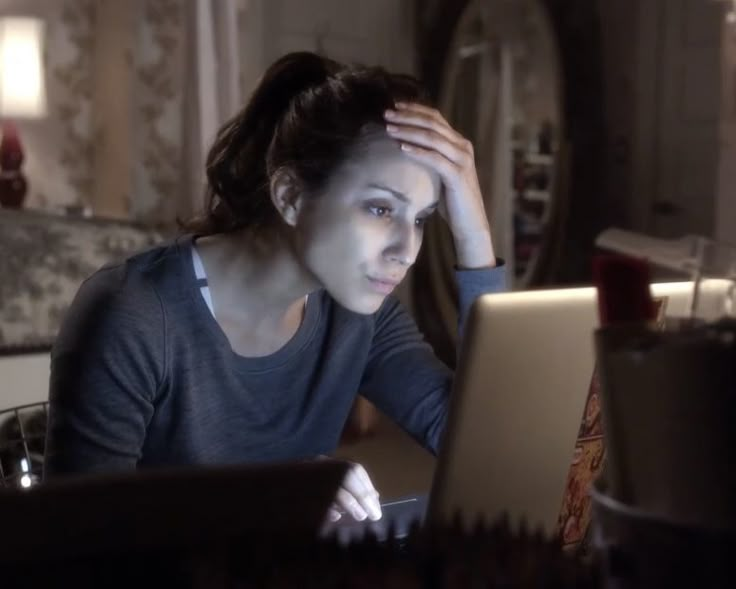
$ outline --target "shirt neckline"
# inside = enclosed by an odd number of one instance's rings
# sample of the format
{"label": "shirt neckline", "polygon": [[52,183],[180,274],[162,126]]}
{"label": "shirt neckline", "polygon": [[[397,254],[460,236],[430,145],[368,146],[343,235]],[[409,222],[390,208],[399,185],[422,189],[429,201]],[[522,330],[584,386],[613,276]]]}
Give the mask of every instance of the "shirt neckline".
{"label": "shirt neckline", "polygon": [[322,291],[311,294],[308,298],[302,322],[292,337],[279,349],[273,353],[266,356],[254,357],[243,356],[233,350],[229,340],[207,305],[200,292],[200,287],[191,260],[193,244],[198,235],[188,234],[177,240],[178,255],[182,273],[185,278],[186,288],[194,302],[199,317],[208,330],[229,352],[236,367],[242,370],[250,372],[262,372],[272,370],[291,362],[312,340],[321,317],[321,307]]}

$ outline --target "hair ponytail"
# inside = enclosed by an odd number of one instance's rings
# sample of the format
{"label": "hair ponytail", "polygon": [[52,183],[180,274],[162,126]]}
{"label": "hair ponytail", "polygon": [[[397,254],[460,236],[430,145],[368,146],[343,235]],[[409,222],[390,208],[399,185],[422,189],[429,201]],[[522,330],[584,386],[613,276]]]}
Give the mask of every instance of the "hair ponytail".
{"label": "hair ponytail", "polygon": [[314,53],[296,52],[285,55],[268,68],[244,109],[221,128],[208,154],[206,165],[206,174],[208,183],[204,215],[183,226],[186,230],[202,235],[231,232],[244,228],[270,227],[278,220],[278,213],[271,201],[269,172],[285,164],[291,165],[307,185],[316,186],[332,171],[350,143],[354,141],[364,123],[380,119],[384,109],[393,106],[394,100],[410,100],[419,98],[418,84],[411,77],[392,75],[379,68],[348,67]]}
{"label": "hair ponytail", "polygon": [[205,216],[190,223],[188,228],[200,234],[209,234],[233,231],[247,225],[269,225],[275,212],[270,200],[266,155],[278,124],[293,98],[307,89],[324,83],[331,73],[340,68],[338,63],[307,52],[287,54],[274,63],[265,73],[245,108],[221,128],[208,154],[206,162],[206,174],[208,182]]}

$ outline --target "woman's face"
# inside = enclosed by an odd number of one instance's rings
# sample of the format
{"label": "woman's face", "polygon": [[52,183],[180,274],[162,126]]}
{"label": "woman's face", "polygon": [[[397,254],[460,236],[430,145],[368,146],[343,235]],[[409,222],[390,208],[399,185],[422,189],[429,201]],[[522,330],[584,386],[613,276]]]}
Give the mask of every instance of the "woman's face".
{"label": "woman's face", "polygon": [[427,218],[437,207],[441,184],[436,174],[409,159],[400,149],[396,141],[386,138],[376,138],[367,142],[352,159],[338,169],[324,191],[315,197],[302,199],[296,226],[296,240],[297,252],[306,268],[339,304],[352,311],[364,314],[375,313],[386,297],[404,277],[415,260],[422,242],[424,225]]}

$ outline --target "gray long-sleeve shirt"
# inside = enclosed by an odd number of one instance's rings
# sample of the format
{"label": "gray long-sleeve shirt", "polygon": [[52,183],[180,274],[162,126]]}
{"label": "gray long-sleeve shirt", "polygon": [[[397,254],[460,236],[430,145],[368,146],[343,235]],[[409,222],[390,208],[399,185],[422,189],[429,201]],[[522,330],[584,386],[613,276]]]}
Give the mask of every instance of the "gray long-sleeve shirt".
{"label": "gray long-sleeve shirt", "polygon": [[[191,237],[184,237],[97,272],[83,284],[67,314],[52,353],[49,430],[47,439],[46,474],[96,472],[169,465],[241,463],[294,460],[333,452],[356,394],[362,393],[427,448],[435,452],[444,426],[452,373],[438,360],[398,301],[390,296],[373,315],[361,315],[342,308],[323,290],[309,297],[301,327],[285,346],[267,357],[247,358],[235,353],[201,295],[191,262]],[[504,268],[457,271],[462,322],[477,295],[504,289]]]}

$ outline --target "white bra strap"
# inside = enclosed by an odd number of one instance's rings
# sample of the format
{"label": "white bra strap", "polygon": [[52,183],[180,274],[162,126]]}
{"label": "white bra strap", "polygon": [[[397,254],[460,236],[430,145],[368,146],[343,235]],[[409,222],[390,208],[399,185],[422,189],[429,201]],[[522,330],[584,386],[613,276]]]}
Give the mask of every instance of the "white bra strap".
{"label": "white bra strap", "polygon": [[[212,314],[215,318],[215,313],[210,290],[207,281],[206,273],[200,256],[193,241],[191,246],[193,267],[197,281],[200,285],[200,292]],[[306,295],[304,301],[304,309],[306,310],[308,299],[308,295]]]}
{"label": "white bra strap", "polygon": [[192,255],[192,259],[195,275],[200,285],[200,292],[208,307],[213,317],[215,317],[214,307],[209,287],[207,284],[207,279],[203,263],[194,243],[193,241],[191,247]]}

